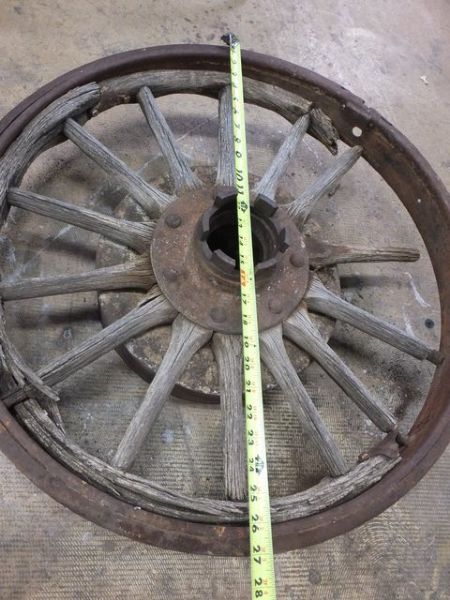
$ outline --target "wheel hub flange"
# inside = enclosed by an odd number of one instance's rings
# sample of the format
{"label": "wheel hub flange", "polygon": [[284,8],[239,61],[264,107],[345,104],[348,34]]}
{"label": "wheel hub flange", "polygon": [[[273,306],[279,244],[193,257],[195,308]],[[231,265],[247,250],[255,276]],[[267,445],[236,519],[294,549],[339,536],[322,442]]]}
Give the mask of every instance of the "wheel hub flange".
{"label": "wheel hub flange", "polygon": [[[235,211],[231,206],[234,199],[232,190],[206,187],[201,189],[184,193],[166,209],[156,225],[151,246],[151,260],[157,282],[169,301],[185,316],[205,328],[230,334],[239,334],[241,330],[241,307],[237,250],[229,247],[236,246],[237,241],[229,238]],[[260,198],[252,206],[252,217],[254,224],[255,270],[259,326],[261,331],[277,325],[287,318],[297,307],[306,291],[309,280],[309,260],[304,240],[294,223],[282,208],[275,210],[266,199]]]}

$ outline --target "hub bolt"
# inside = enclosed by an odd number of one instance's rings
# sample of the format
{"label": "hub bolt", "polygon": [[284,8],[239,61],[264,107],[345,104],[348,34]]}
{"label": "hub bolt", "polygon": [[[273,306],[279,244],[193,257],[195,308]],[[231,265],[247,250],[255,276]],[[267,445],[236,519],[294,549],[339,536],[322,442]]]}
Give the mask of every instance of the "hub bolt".
{"label": "hub bolt", "polygon": [[224,309],[220,307],[215,307],[210,310],[210,316],[213,321],[220,323],[224,322],[226,319],[226,313]]}
{"label": "hub bolt", "polygon": [[269,309],[270,311],[275,314],[279,314],[282,312],[283,306],[282,302],[278,299],[277,298],[273,298],[269,300],[269,305],[268,303]]}
{"label": "hub bolt", "polygon": [[174,282],[177,280],[178,276],[178,271],[172,268],[168,268],[164,270],[163,274],[166,280],[170,282]]}
{"label": "hub bolt", "polygon": [[304,265],[304,257],[302,253],[300,252],[295,252],[291,254],[290,259],[291,264],[295,267],[300,267]]}
{"label": "hub bolt", "polygon": [[181,217],[178,214],[174,213],[166,216],[165,221],[166,225],[171,228],[173,229],[177,228],[181,225],[182,221]]}

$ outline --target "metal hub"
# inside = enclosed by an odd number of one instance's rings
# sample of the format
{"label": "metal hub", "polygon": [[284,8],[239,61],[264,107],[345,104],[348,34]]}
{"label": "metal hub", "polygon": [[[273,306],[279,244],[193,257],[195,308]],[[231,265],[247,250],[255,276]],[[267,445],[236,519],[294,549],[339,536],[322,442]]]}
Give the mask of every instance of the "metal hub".
{"label": "metal hub", "polygon": [[[220,398],[218,375],[212,351],[207,345],[192,358],[189,368],[182,375],[172,392],[173,396],[182,400],[197,402],[218,403]],[[148,382],[152,380],[160,364],[170,339],[170,327],[162,326],[155,329],[117,348],[118,352],[127,365]],[[142,292],[127,290],[106,291],[99,294],[99,304],[102,323],[105,328],[127,314],[144,297]],[[208,259],[211,253],[202,254],[201,231],[193,227],[193,245],[196,249],[196,255],[199,265],[208,276],[210,285],[215,287],[218,295],[223,287],[236,293],[239,299],[238,271],[230,279],[215,268],[215,262]],[[215,173],[203,166],[195,170],[206,184],[202,190],[183,194],[185,201],[183,210],[189,213],[192,209],[199,194],[204,194],[207,208],[202,212],[198,211],[199,223],[205,215],[212,213],[213,221],[216,208],[214,204],[218,195],[223,197],[227,195],[226,189],[216,187],[213,182]],[[105,238],[101,238],[98,245],[96,259],[97,267],[102,268],[126,262],[133,258],[130,250]],[[305,236],[306,248],[309,262],[313,261],[313,265],[325,262],[330,250],[329,245],[320,244],[318,240]],[[301,373],[311,362],[309,355],[286,339],[286,350],[297,372]],[[117,218],[131,221],[140,220],[142,216],[131,199],[125,198],[117,207],[114,214]],[[324,286],[335,293],[340,293],[339,278],[335,266],[321,268],[318,273]],[[311,318],[325,341],[329,339],[335,327],[335,321],[323,315],[312,314]],[[181,216],[175,210],[173,216],[166,214],[159,219],[162,233],[181,230]],[[269,371],[262,365],[263,386],[266,391],[277,386]],[[279,218],[284,211],[280,210],[274,225],[283,232],[283,227]],[[260,267],[256,276],[258,280],[265,279]],[[240,301],[236,301],[236,310],[240,310]],[[293,201],[288,197],[283,197],[283,202]],[[250,178],[253,184],[256,180],[251,174]],[[213,317],[220,316],[213,311]],[[168,225],[163,217],[168,217]],[[295,234],[300,234],[297,228]]]}
{"label": "metal hub", "polygon": [[[206,187],[183,195],[168,207],[156,225],[151,248],[152,265],[158,285],[171,303],[179,312],[203,327],[224,333],[239,334],[241,330],[241,314],[236,239],[231,233],[235,211],[232,204],[234,200],[233,191]],[[267,200],[258,199],[253,207],[255,262],[259,326],[261,331],[277,325],[287,318],[299,304],[306,290],[309,279],[309,262],[304,238],[283,209],[275,210]]]}

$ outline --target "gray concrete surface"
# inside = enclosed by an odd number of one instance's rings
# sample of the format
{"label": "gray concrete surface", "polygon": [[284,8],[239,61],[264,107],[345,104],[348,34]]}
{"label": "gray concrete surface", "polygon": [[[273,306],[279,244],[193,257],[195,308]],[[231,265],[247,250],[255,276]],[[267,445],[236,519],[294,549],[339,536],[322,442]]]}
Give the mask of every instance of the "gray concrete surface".
{"label": "gray concrete surface", "polygon": [[[239,33],[244,46],[302,64],[343,84],[383,113],[419,147],[445,182],[450,187],[450,161],[448,153],[450,93],[450,5],[446,0],[390,2],[308,0],[301,3],[285,0],[276,5],[266,0],[237,2],[157,0],[151,3],[19,1],[0,4],[0,83],[0,110],[2,114],[43,83],[80,64],[111,53],[154,44],[182,42],[215,42],[229,28]],[[0,599],[248,598],[248,565],[246,560],[197,557],[144,546],[110,533],[84,520],[54,502],[25,479],[6,459],[0,456],[0,557],[2,562]],[[448,451],[422,482],[394,507],[353,532],[310,549],[292,552],[276,557],[278,597],[286,600],[318,599],[444,600],[450,598],[449,455]],[[203,449],[217,439],[218,423],[199,409],[181,408],[174,403],[166,409],[138,467],[172,484],[218,493],[219,482],[214,477],[215,456],[204,457]],[[348,297],[379,314],[383,314],[435,345],[438,339],[438,326],[432,331],[424,327],[425,317],[439,321],[435,285],[426,255],[416,265],[349,268],[345,271]],[[329,204],[321,208],[315,221],[330,238],[360,241],[369,234],[371,241],[422,245],[409,220],[385,186],[370,177],[364,165],[358,165]],[[412,419],[432,371],[416,364],[341,327],[335,337],[335,346],[372,388],[380,391],[397,411]],[[120,386],[128,374],[116,356],[101,368],[73,378],[64,391],[62,410],[70,433],[93,452],[107,452],[111,428],[102,425],[105,411],[111,419],[119,414]],[[69,314],[60,299],[29,302],[26,315],[15,309],[9,311],[11,333],[29,360],[38,365],[40,359],[33,331],[37,322],[48,341],[48,354],[66,349],[95,325],[95,301],[77,296],[70,303]],[[61,272],[68,264],[80,270],[94,259],[91,239],[72,230],[61,236],[61,227],[17,213],[10,233],[16,236],[20,225],[33,239],[16,237],[16,263],[8,270],[26,262],[25,276],[51,272],[56,251],[62,255]],[[27,181],[42,190],[72,190],[71,200],[81,200],[102,187],[102,180],[92,173],[85,178],[87,162],[64,148],[62,166],[56,153],[46,156],[31,173]],[[215,134],[213,106],[205,101],[201,119],[189,103],[178,120],[179,107],[168,101],[164,107],[187,153],[200,163],[207,162]],[[269,437],[278,453],[272,457],[276,487],[301,484],[299,444],[282,442],[286,424],[269,406]],[[249,114],[252,163],[259,175],[288,128],[279,120],[267,123],[257,110]],[[117,144],[131,164],[141,165],[146,146],[135,147],[140,125],[137,115],[116,114],[108,134],[99,122],[95,129],[107,143]],[[292,192],[329,159],[310,143],[298,163],[306,175],[290,174],[284,186]],[[337,395],[314,367],[307,372],[307,383],[327,415]],[[351,452],[353,442],[343,428],[350,413],[343,410],[332,422],[334,432]],[[137,401],[146,386],[135,377],[133,395]],[[68,255],[76,242],[86,250],[74,259]],[[169,469],[175,456],[184,458],[183,469]],[[373,433],[358,420],[367,440]],[[100,404],[107,384],[109,404]],[[91,202],[102,202],[101,194],[89,196]],[[159,460],[150,468],[148,458],[157,455]],[[185,442],[187,429],[197,441]],[[89,403],[76,401],[78,396],[88,396]],[[290,423],[292,440],[299,433]]]}

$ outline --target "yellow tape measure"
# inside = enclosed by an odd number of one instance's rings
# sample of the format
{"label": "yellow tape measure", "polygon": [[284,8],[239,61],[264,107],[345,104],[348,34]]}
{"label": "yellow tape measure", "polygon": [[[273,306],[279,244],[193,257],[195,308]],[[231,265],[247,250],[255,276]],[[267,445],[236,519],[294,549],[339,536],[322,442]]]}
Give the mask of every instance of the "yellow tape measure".
{"label": "yellow tape measure", "polygon": [[245,405],[249,512],[250,548],[252,599],[276,600],[274,564],[265,439],[257,310],[253,256],[245,123],[242,70],[240,43],[232,33],[223,38],[230,47],[233,134],[234,142],[235,176],[237,191],[237,206],[241,294]]}

